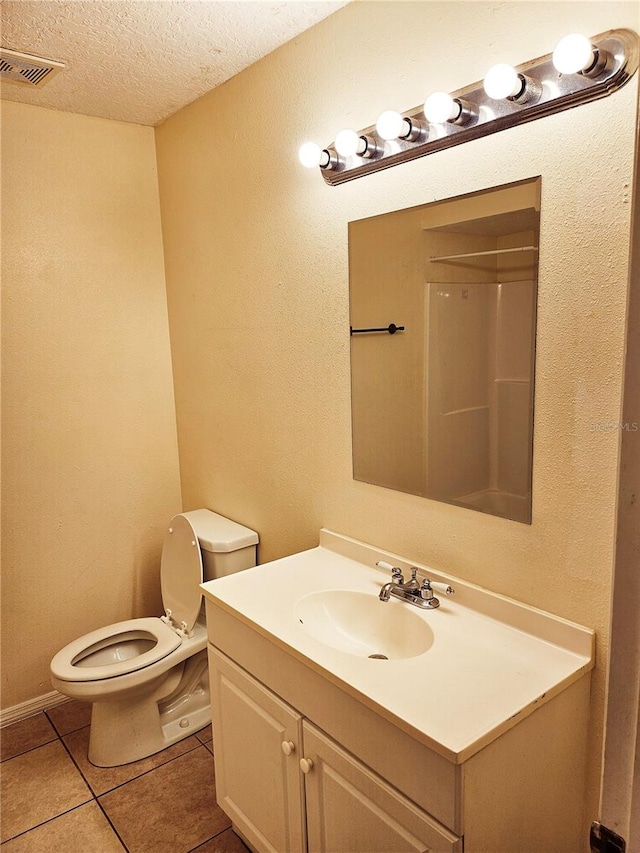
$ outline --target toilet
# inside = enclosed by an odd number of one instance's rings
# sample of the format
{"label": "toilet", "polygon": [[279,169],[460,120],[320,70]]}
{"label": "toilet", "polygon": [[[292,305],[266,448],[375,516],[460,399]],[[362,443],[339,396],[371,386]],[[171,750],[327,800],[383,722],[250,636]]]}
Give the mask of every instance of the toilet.
{"label": "toilet", "polygon": [[116,766],[144,758],[194,733],[211,722],[211,714],[207,662],[207,633],[200,584],[256,565],[257,533],[206,508],[175,515],[169,525],[163,542],[161,563],[161,589],[165,615],[160,617],[139,618],[115,623],[87,634],[64,647],[53,658],[50,665],[52,685],[63,695],[92,704],[89,759],[93,764],[104,767]]}

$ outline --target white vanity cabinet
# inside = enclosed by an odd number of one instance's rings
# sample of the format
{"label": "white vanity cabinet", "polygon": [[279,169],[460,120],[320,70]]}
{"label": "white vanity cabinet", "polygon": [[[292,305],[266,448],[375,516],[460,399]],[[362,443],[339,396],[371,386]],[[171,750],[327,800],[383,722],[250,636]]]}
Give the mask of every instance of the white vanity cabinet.
{"label": "white vanity cabinet", "polygon": [[212,709],[215,751],[216,792],[219,804],[244,836],[261,853],[302,853],[306,850],[304,816],[304,798],[302,777],[299,767],[299,754],[302,735],[302,716],[209,645],[209,674],[212,691],[215,696]]}
{"label": "white vanity cabinet", "polygon": [[309,853],[336,853],[341,850],[356,853],[422,853],[429,851],[436,853],[462,853],[462,841],[433,821],[429,816],[346,751],[315,726],[305,720],[303,726],[304,762],[308,843]]}
{"label": "white vanity cabinet", "polygon": [[[320,547],[204,584],[207,618],[218,802],[256,853],[406,853],[550,853],[584,853],[589,823],[583,813],[590,681],[589,672],[593,665],[593,631],[448,577],[432,577],[456,587],[455,598],[424,614],[402,602],[381,603],[377,598],[386,576],[373,567],[379,559],[408,569],[402,558],[323,530]],[[427,631],[433,639],[429,646],[411,647]],[[412,638],[406,649],[394,641],[408,632]],[[423,633],[412,633],[417,618]],[[312,611],[310,599],[322,605]]]}
{"label": "white vanity cabinet", "polygon": [[217,801],[232,820],[236,828],[258,853],[366,853],[459,853],[462,849],[461,841],[313,724],[224,655],[210,645],[209,659],[212,694]]}

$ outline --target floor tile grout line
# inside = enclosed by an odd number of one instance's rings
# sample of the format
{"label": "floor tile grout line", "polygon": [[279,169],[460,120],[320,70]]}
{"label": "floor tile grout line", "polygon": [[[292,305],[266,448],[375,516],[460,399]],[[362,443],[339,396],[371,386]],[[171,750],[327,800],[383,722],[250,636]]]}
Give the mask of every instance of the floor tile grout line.
{"label": "floor tile grout line", "polygon": [[192,747],[160,764],[142,772],[132,778],[120,783],[96,796],[97,799],[112,793],[128,784],[137,780],[159,769],[167,766],[201,747],[205,747],[206,750],[205,744],[199,743],[196,746]]}
{"label": "floor tile grout line", "polygon": [[96,796],[95,801],[108,823],[114,833],[122,845],[123,848],[126,853],[130,853],[129,849],[118,831],[109,816],[99,799]]}
{"label": "floor tile grout line", "polygon": [[80,766],[71,752],[63,737],[59,737],[62,745],[73,764],[79,773],[83,781],[88,788],[93,798],[93,799],[97,800],[97,795],[92,786],[89,780],[85,775],[82,770]]}
{"label": "floor tile grout line", "polygon": [[63,734],[60,732],[54,721],[48,714],[46,708],[43,712],[59,738],[61,738],[65,736],[81,729],[87,727],[87,725],[82,725],[68,731]]}
{"label": "floor tile grout line", "polygon": [[190,849],[187,853],[197,853],[198,849],[209,842],[221,835],[230,830],[233,831],[233,825],[229,825],[231,826],[226,827],[208,838],[202,841],[195,847]]}
{"label": "floor tile grout line", "polygon": [[[59,735],[56,729],[56,737],[50,743],[57,739],[62,744],[63,748],[75,767],[78,771],[82,779],[87,787],[90,799],[83,803],[31,827],[13,838],[16,838],[26,833],[46,824],[93,801],[105,818],[109,826],[120,842],[124,850],[129,853],[129,849],[126,845],[100,802],[98,797],[64,740],[63,736]],[[70,734],[81,729],[76,729],[67,734]]]}
{"label": "floor tile grout line", "polygon": [[[199,741],[191,747],[178,755],[172,757],[160,764],[143,771],[130,778],[116,784],[102,792],[98,793],[95,790],[89,779],[85,774],[62,736],[60,739],[64,747],[91,793],[96,800],[119,789],[132,782],[162,767],[170,764],[177,759],[192,752],[200,747],[204,747],[211,754],[206,745]],[[99,770],[104,768],[91,764]]]}
{"label": "floor tile grout line", "polygon": [[[101,798],[125,786],[130,782],[134,782],[156,770],[167,767],[175,761],[179,759],[183,758],[201,747],[205,749],[211,758],[213,757],[211,751],[207,749],[205,744],[199,742],[196,746],[141,774],[123,783],[95,797],[95,799],[115,833],[125,849],[126,853],[130,853],[129,849],[117,831],[101,801]],[[231,824],[203,841],[186,853],[195,853],[199,847],[215,838],[231,828]]]}
{"label": "floor tile grout line", "polygon": [[89,798],[84,802],[72,807],[26,829],[12,837],[4,840],[2,845],[9,841],[19,837],[71,812],[91,802],[96,800],[94,793],[84,776],[81,772],[65,744],[51,720],[49,720],[55,735],[50,741],[30,748],[19,754],[1,762],[0,765],[4,765],[9,761],[27,754],[57,741],[61,743],[62,747],[71,759],[74,765],[80,773],[81,778],[86,785]]}
{"label": "floor tile grout line", "polygon": [[[192,752],[201,747],[211,754],[204,743],[198,741],[197,745],[159,765],[136,776],[99,795],[95,795],[95,800],[100,808],[111,827],[121,843],[126,853],[130,853],[129,849],[115,827],[101,801],[102,797],[115,791],[125,786],[129,783],[141,778],[156,770],[166,767],[178,759],[182,758]],[[205,839],[193,848],[187,853],[195,853],[199,847],[226,831],[231,827],[226,828]]]}
{"label": "floor tile grout line", "polygon": [[[3,841],[1,846],[8,842],[20,837],[84,806],[94,801],[126,853],[130,853],[129,849],[109,817],[102,803],[100,798],[115,791],[136,780],[162,767],[169,765],[178,759],[202,747],[212,756],[213,751],[208,745],[211,741],[204,742],[197,736],[205,727],[191,735],[194,739],[194,744],[183,752],[125,781],[118,784],[99,794],[95,792],[89,780],[74,757],[64,738],[91,726],[90,725],[80,726],[62,734],[55,725],[44,709],[43,714],[52,727],[53,736],[50,740],[27,749],[1,762],[3,764],[56,741],[60,741],[64,750],[71,760],[73,765],[77,770],[86,786],[89,797],[86,801],[38,823]],[[197,851],[199,847],[215,838],[228,830],[224,829],[199,843],[191,852]]]}
{"label": "floor tile grout line", "polygon": [[[27,829],[9,839],[5,839],[4,843],[19,837],[44,825],[58,818],[92,802],[94,802],[105,818],[110,828],[114,833],[120,842],[124,850],[129,853],[129,849],[124,842],[99,800],[98,796],[95,792],[73,756],[63,738],[56,731],[56,737],[47,743],[51,743],[56,740],[60,741],[66,753],[79,773],[82,779],[87,787],[90,798],[86,801]],[[28,749],[26,752],[33,751]]]}
{"label": "floor tile grout line", "polygon": [[9,838],[3,840],[0,846],[3,846],[10,841],[12,841],[28,833],[54,821],[88,804],[96,799],[93,796],[91,798],[68,809],[26,829]]}
{"label": "floor tile grout line", "polygon": [[3,759],[0,762],[0,766],[4,765],[8,762],[25,755],[35,750],[48,745],[60,739],[57,733],[51,740],[29,747],[20,752]]}
{"label": "floor tile grout line", "polygon": [[44,741],[33,746],[30,746],[19,752],[6,758],[0,760],[0,765],[4,764],[8,761],[26,754],[42,746],[44,746],[60,738],[59,734],[53,723],[46,714],[46,710],[43,710],[24,718],[7,724],[0,729],[0,740],[7,736],[2,734],[3,731],[21,723],[31,720],[42,714],[51,727],[52,739]]}

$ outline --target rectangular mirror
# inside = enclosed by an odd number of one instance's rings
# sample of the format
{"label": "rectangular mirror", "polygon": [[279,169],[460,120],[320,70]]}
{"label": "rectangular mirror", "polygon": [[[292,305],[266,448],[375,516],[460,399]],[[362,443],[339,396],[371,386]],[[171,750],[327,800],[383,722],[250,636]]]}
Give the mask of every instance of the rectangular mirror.
{"label": "rectangular mirror", "polygon": [[355,479],[519,521],[531,523],[531,496],[534,374],[540,196],[540,178],[520,182],[349,223],[353,465]]}

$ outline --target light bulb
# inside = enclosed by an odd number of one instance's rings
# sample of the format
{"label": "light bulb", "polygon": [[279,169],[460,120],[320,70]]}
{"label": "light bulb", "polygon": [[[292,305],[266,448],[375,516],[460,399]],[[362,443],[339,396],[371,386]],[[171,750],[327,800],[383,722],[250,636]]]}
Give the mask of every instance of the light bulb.
{"label": "light bulb", "polygon": [[344,157],[348,157],[356,154],[361,146],[360,138],[357,133],[349,129],[344,129],[337,134],[334,145],[337,152]]}
{"label": "light bulb", "polygon": [[493,66],[487,73],[484,79],[484,90],[489,97],[497,100],[504,99],[516,96],[522,91],[523,85],[521,78],[513,67],[504,63],[500,63]]}
{"label": "light bulb", "polygon": [[376,131],[382,140],[392,140],[396,139],[410,130],[405,120],[400,113],[392,110],[387,110],[380,115],[376,124]]}
{"label": "light bulb", "polygon": [[307,142],[300,147],[298,154],[301,164],[307,168],[312,168],[320,166],[323,169],[330,169],[335,168],[335,161],[333,164],[330,153],[326,149],[322,149],[315,143],[311,142]]}
{"label": "light bulb", "polygon": [[428,121],[435,124],[440,124],[454,120],[460,115],[461,109],[460,105],[446,92],[435,92],[428,97],[424,106],[424,112]]}
{"label": "light bulb", "polygon": [[301,146],[298,153],[299,159],[302,165],[307,168],[313,168],[319,166],[322,158],[322,150],[319,145],[313,142],[307,142]]}
{"label": "light bulb", "polygon": [[568,74],[577,73],[589,68],[594,63],[594,48],[590,41],[581,34],[571,34],[562,38],[557,45],[552,56],[553,65],[559,73]]}

